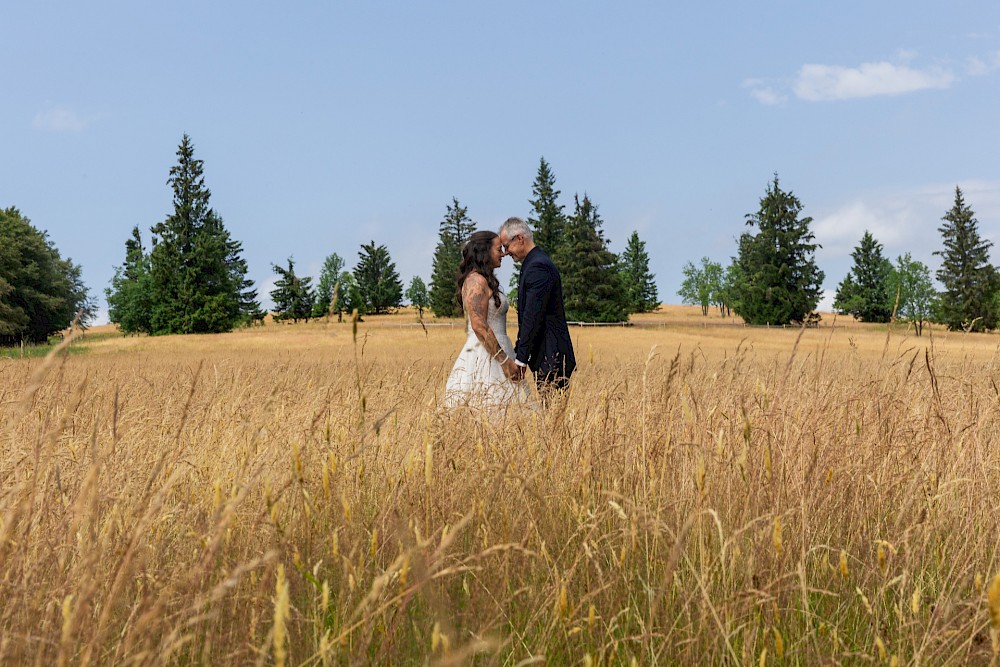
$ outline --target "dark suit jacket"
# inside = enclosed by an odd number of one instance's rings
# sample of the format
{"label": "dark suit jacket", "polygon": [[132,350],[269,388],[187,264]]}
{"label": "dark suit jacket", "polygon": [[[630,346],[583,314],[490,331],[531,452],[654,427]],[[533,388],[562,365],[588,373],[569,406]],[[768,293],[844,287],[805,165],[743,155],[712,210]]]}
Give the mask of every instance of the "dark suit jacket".
{"label": "dark suit jacket", "polygon": [[527,364],[539,381],[554,381],[569,377],[575,368],[576,362],[566,320],[560,274],[551,259],[536,246],[523,260],[520,273],[517,302],[518,318],[518,333],[515,349],[516,360]]}

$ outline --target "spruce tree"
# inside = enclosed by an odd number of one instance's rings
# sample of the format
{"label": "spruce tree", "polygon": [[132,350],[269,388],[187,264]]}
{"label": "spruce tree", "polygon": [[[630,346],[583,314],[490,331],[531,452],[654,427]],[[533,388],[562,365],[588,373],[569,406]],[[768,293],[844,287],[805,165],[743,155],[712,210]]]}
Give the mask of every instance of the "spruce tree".
{"label": "spruce tree", "polygon": [[152,309],[151,326],[153,334],[188,333],[211,333],[231,330],[235,325],[250,319],[252,312],[259,309],[251,281],[246,279],[247,267],[241,256],[242,245],[231,239],[221,218],[209,205],[210,193],[204,182],[203,161],[194,158],[194,147],[186,133],[177,151],[178,163],[171,168],[168,183],[173,191],[174,212],[163,221],[153,226],[153,246],[150,256],[150,270],[152,282]]}
{"label": "spruce tree", "polygon": [[750,324],[766,324],[777,325],[806,322],[809,314],[813,312],[819,300],[824,274],[815,264],[815,250],[819,247],[810,228],[812,217],[799,217],[803,205],[792,193],[781,190],[777,173],[760,201],[759,212],[746,215],[746,225],[757,228],[757,234],[746,232],[741,235],[738,245],[736,283],[732,286],[734,311]]}
{"label": "spruce tree", "polygon": [[332,253],[325,259],[320,273],[318,285],[315,292],[315,301],[312,314],[313,317],[320,317],[328,314],[334,294],[334,288],[344,268],[345,262],[337,253]]}
{"label": "spruce tree", "polygon": [[152,311],[152,288],[149,256],[143,247],[139,227],[135,225],[131,238],[127,240],[125,246],[126,250],[125,261],[121,267],[116,267],[110,286],[106,291],[110,322],[118,325],[121,332],[126,334],[143,333],[150,333],[152,329],[151,315]]}
{"label": "spruce tree", "polygon": [[275,283],[275,289],[269,293],[274,304],[274,318],[277,322],[290,319],[295,323],[300,319],[308,320],[312,314],[315,297],[311,284],[311,278],[295,275],[293,258],[289,257],[287,268],[272,264],[272,270],[279,275]]}
{"label": "spruce tree", "polygon": [[431,309],[437,317],[461,317],[462,311],[455,297],[456,291],[456,280],[461,260],[462,247],[471,234],[475,231],[475,223],[469,218],[466,207],[461,206],[457,198],[453,198],[453,203],[447,206],[446,214],[439,226],[439,240],[435,249],[429,296]]}
{"label": "spruce tree", "polygon": [[[532,213],[526,221],[532,226],[534,242],[553,259],[560,255],[566,257],[566,253],[560,253],[560,246],[564,237],[562,233],[566,223],[562,205],[557,202],[561,191],[555,189],[556,179],[546,160],[542,156],[532,190],[534,198],[528,201],[532,207]],[[556,261],[557,267],[562,271],[564,267]]]}
{"label": "spruce tree", "polygon": [[890,295],[889,290],[893,268],[890,262],[882,255],[882,246],[867,229],[859,244],[851,254],[854,263],[848,275],[839,285],[833,305],[842,314],[849,314],[863,322],[888,322],[891,318],[895,295]]}
{"label": "spruce tree", "polygon": [[374,314],[383,314],[402,305],[403,287],[398,274],[385,245],[376,246],[374,240],[368,245],[363,245],[359,254],[359,261],[354,270],[354,275],[365,305],[365,311]]}
{"label": "spruce tree", "polygon": [[575,211],[563,224],[563,239],[558,247],[555,259],[560,269],[567,319],[575,321],[616,322],[628,320],[628,309],[624,286],[620,278],[617,256],[608,249],[608,244],[603,235],[602,224],[597,208],[585,193],[582,201],[574,195]]}
{"label": "spruce tree", "polygon": [[945,288],[940,297],[938,319],[951,330],[967,330],[980,331],[996,328],[997,319],[993,296],[997,289],[997,272],[990,262],[989,253],[992,242],[980,238],[977,221],[971,208],[966,204],[961,190],[956,185],[954,205],[943,217],[944,224],[938,229],[943,238],[944,249],[934,253],[942,258],[942,264],[936,275]]}
{"label": "spruce tree", "polygon": [[649,257],[645,248],[645,242],[640,239],[637,232],[633,231],[620,258],[620,275],[624,285],[627,307],[631,313],[641,313],[653,311],[659,306],[659,299],[653,273],[649,269]]}

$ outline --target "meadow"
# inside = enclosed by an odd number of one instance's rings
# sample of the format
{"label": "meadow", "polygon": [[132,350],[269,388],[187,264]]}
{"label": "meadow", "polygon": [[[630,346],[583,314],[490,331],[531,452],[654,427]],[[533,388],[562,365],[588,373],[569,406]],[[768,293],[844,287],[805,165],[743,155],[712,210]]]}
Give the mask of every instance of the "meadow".
{"label": "meadow", "polygon": [[329,321],[267,326],[214,336],[122,337],[95,330],[47,357],[0,358],[0,664],[73,665],[702,665],[996,665],[1000,619],[1000,337],[864,325],[826,316],[817,329],[751,329],[694,308],[670,307],[638,318],[637,328],[572,328],[579,366],[565,399],[542,409],[483,413],[439,408],[446,376],[465,336],[462,325],[420,327],[411,311],[358,323]]}

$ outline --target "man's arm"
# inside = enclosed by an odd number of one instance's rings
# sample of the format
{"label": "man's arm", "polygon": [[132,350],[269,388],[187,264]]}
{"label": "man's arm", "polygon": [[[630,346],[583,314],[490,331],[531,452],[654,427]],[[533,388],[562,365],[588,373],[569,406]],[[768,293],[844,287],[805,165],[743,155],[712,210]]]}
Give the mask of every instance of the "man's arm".
{"label": "man's arm", "polygon": [[518,312],[519,324],[518,337],[515,349],[516,353],[516,362],[520,365],[526,365],[530,351],[534,349],[539,338],[544,335],[545,322],[543,314],[547,309],[549,300],[551,296],[554,281],[547,268],[542,264],[533,264],[523,276],[524,302],[524,313]]}
{"label": "man's arm", "polygon": [[488,314],[490,291],[485,278],[477,273],[471,273],[464,281],[462,290],[464,307],[469,317],[471,328],[490,355],[500,363],[507,377],[521,374],[514,361],[507,356],[500,345],[493,330],[488,323]]}

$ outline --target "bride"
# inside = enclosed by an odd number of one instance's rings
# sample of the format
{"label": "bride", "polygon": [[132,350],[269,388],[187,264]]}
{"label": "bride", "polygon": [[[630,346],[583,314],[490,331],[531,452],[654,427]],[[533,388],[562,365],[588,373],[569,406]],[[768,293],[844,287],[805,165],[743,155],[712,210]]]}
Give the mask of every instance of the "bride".
{"label": "bride", "polygon": [[478,231],[472,234],[463,248],[458,278],[458,298],[467,316],[467,339],[447,380],[444,403],[447,408],[466,405],[473,407],[504,406],[514,402],[525,402],[529,392],[529,386],[515,362],[513,345],[506,331],[506,317],[509,306],[507,298],[500,290],[494,270],[500,266],[504,252],[498,235],[491,231]]}

